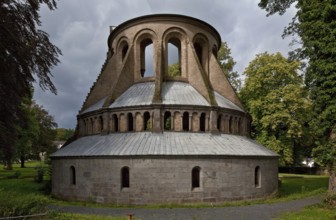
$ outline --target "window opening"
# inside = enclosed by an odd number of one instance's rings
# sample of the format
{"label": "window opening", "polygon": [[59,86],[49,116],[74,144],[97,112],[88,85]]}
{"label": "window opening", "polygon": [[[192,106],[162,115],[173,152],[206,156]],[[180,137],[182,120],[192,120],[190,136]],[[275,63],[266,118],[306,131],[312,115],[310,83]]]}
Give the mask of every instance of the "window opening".
{"label": "window opening", "polygon": [[202,46],[198,43],[194,43],[195,52],[196,52],[198,59],[201,65],[202,67],[203,65],[202,59],[203,55],[203,51]]}
{"label": "window opening", "polygon": [[128,116],[128,131],[133,131],[134,130],[133,125],[133,117],[132,113],[128,113],[127,118]]}
{"label": "window opening", "polygon": [[151,129],[151,125],[150,116],[149,112],[145,112],[144,115],[144,130],[146,131]]}
{"label": "window opening", "polygon": [[72,185],[76,185],[76,172],[74,166],[71,166],[70,169],[70,181]]}
{"label": "window opening", "polygon": [[192,188],[199,188],[200,186],[200,167],[194,167],[192,170]]}
{"label": "window opening", "polygon": [[260,188],[261,186],[261,175],[260,168],[258,165],[255,169],[254,177],[256,178],[254,178],[255,186],[256,188]]}
{"label": "window opening", "polygon": [[165,111],[164,118],[164,130],[171,130],[172,119],[171,114],[168,110],[166,113]]}
{"label": "window opening", "polygon": [[121,171],[121,184],[122,188],[129,188],[130,184],[129,172],[129,168],[127,167],[123,167]]}
{"label": "window opening", "polygon": [[219,132],[221,130],[222,118],[220,114],[217,119],[217,128]]}
{"label": "window opening", "polygon": [[118,120],[117,115],[114,114],[113,117],[113,122],[114,128],[113,126],[113,131],[117,132],[118,130],[119,125],[118,124]]}
{"label": "window opening", "polygon": [[188,112],[184,112],[183,115],[183,131],[189,131],[189,113]]}
{"label": "window opening", "polygon": [[99,116],[99,120],[100,132],[102,132],[104,128],[103,117],[101,116]]}
{"label": "window opening", "polygon": [[127,43],[124,47],[123,45],[122,52],[122,61],[124,61],[126,55],[129,47],[128,47]]}
{"label": "window opening", "polygon": [[202,113],[200,117],[200,131],[206,132],[205,131],[205,120],[206,116],[205,118],[206,114],[204,113]]}
{"label": "window opening", "polygon": [[180,40],[176,38],[173,38],[169,40],[168,45],[168,75],[172,77],[179,76],[181,76],[181,44]]}
{"label": "window opening", "polygon": [[141,67],[140,74],[141,72],[141,77],[150,77],[154,75],[153,66],[154,61],[153,56],[154,58],[154,52],[153,41],[150,39],[146,39],[142,41],[140,45],[141,53]]}

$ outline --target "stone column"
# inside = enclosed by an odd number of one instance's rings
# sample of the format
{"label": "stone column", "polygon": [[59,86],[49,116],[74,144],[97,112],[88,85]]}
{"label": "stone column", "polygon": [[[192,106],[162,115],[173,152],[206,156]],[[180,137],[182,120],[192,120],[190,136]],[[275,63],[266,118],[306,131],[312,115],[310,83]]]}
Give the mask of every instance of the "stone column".
{"label": "stone column", "polygon": [[152,123],[152,131],[155,132],[160,132],[164,129],[161,128],[161,116],[160,118],[161,113],[160,109],[154,109],[154,110],[151,115]]}

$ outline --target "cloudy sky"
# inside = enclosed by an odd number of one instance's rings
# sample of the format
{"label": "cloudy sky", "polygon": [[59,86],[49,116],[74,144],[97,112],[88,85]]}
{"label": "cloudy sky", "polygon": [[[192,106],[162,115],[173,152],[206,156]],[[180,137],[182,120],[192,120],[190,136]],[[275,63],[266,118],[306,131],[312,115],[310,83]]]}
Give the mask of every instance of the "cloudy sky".
{"label": "cloudy sky", "polygon": [[232,55],[236,62],[235,70],[241,74],[255,55],[266,51],[270,53],[280,52],[286,55],[292,49],[289,45],[290,39],[282,39],[281,35],[284,27],[290,22],[295,12],[293,8],[282,16],[275,15],[267,18],[266,13],[257,6],[258,0],[150,0],[59,0],[58,9],[50,12],[46,7],[41,8],[42,29],[49,33],[51,41],[62,50],[63,55],[60,59],[61,63],[52,70],[53,81],[58,91],[57,97],[48,91],[44,92],[36,85],[34,99],[53,115],[59,127],[70,128],[76,128],[76,117],[88,92],[98,75],[105,60],[107,49],[107,39],[109,32],[109,26],[115,26],[127,20],[140,16],[161,13],[182,14],[200,19],[212,25],[221,34],[222,40],[227,42],[231,49]]}

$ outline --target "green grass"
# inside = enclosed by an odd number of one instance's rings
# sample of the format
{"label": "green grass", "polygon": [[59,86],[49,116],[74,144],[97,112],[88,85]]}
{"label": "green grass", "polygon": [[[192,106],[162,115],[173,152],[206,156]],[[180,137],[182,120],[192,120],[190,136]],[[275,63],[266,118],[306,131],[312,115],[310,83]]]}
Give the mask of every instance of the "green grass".
{"label": "green grass", "polygon": [[336,210],[327,208],[321,205],[314,205],[316,206],[312,206],[306,207],[302,210],[298,212],[284,213],[286,214],[281,215],[279,219],[282,220],[327,220],[336,219]]}

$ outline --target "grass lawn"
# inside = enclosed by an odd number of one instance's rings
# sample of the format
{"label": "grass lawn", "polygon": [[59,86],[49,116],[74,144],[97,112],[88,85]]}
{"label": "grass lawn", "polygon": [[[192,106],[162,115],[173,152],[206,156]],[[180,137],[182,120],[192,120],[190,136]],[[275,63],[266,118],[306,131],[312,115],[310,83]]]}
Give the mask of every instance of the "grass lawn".
{"label": "grass lawn", "polygon": [[[45,183],[38,183],[33,180],[37,173],[36,167],[47,166],[39,162],[26,162],[26,168],[20,168],[19,164],[15,164],[12,171],[0,169],[0,217],[13,216],[17,215],[41,213],[46,212],[46,204],[69,205],[76,205],[100,207],[116,207],[116,205],[110,204],[105,205],[86,202],[71,202],[56,200],[47,195],[41,190]],[[253,201],[235,202],[222,204],[217,206],[223,206],[244,205],[260,203],[272,203],[281,201],[285,201],[304,198],[316,195],[321,195],[326,192],[328,183],[328,177],[324,176],[306,175],[301,175],[279,174],[281,185],[277,194],[273,197],[265,200]],[[127,219],[127,217],[107,217],[87,215],[83,215],[63,213],[49,212],[47,216],[42,217],[41,219],[88,219],[92,220],[99,219],[106,219],[119,220]],[[311,215],[310,212],[322,212],[318,216],[322,219],[327,219],[331,215],[329,210],[321,206],[314,206],[313,208],[305,209],[299,213],[292,213],[283,215],[283,219],[304,219],[302,218],[297,218],[296,215]],[[208,207],[207,205],[201,204],[193,205],[170,205],[144,206],[147,208],[157,208],[164,207],[168,208],[189,207]],[[321,217],[326,215],[326,218]]]}

